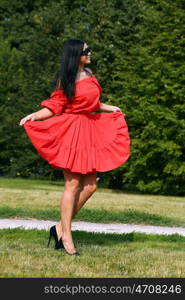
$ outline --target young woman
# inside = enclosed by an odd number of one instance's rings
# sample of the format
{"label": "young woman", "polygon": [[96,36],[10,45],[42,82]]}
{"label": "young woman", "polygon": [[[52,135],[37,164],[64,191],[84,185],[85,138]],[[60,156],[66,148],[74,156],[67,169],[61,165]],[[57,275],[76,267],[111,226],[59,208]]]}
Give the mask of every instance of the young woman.
{"label": "young woman", "polygon": [[116,168],[123,164],[130,156],[130,139],[128,133],[128,128],[124,116],[119,107],[105,104],[100,102],[101,87],[91,70],[84,66],[91,63],[91,50],[85,41],[78,39],[70,39],[65,44],[63,49],[61,69],[56,84],[56,88],[49,98],[41,102],[42,109],[36,112],[29,114],[20,121],[20,125],[23,126],[33,145],[41,156],[54,168],[60,169],[63,171],[65,182],[64,192],[61,198],[61,219],[59,223],[50,228],[50,234],[49,243],[52,236],[55,240],[55,249],[64,249],[68,255],[79,255],[76,249],[72,238],[71,225],[72,219],[90,197],[97,190],[97,172],[105,172]]}

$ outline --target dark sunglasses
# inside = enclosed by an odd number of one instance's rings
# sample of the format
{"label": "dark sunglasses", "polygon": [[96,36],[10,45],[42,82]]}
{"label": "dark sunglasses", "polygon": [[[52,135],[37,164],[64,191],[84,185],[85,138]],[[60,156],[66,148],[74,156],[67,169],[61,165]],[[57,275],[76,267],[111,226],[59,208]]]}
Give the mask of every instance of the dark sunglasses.
{"label": "dark sunglasses", "polygon": [[89,47],[86,48],[86,49],[81,52],[81,56],[88,55],[89,52],[91,52],[91,48]]}

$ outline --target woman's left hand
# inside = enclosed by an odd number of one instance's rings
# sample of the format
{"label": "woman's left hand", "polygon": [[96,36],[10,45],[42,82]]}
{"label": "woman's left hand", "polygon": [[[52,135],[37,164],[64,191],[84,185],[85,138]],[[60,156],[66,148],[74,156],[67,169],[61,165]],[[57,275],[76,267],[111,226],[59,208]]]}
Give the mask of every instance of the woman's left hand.
{"label": "woman's left hand", "polygon": [[[120,108],[118,107],[106,104],[105,104],[101,102],[100,107],[100,111],[107,112],[122,112]],[[123,115],[125,115],[124,112]]]}
{"label": "woman's left hand", "polygon": [[113,105],[111,110],[114,112],[119,111],[120,111],[122,110],[118,107],[114,106]]}
{"label": "woman's left hand", "polygon": [[[112,106],[112,111],[115,112],[119,111],[122,112],[120,108],[115,106]],[[124,112],[123,115],[125,116]]]}

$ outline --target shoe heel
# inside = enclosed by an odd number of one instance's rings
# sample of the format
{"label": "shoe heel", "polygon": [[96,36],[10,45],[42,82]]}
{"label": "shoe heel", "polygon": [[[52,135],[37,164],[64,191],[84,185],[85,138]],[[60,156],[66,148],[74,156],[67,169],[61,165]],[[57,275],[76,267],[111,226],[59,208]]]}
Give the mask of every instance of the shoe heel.
{"label": "shoe heel", "polygon": [[50,230],[50,232],[48,242],[47,247],[49,247],[51,240],[52,234]]}
{"label": "shoe heel", "polygon": [[56,227],[54,226],[53,225],[50,229],[50,231],[48,243],[48,247],[49,247],[52,236],[54,238],[55,244],[54,249],[57,250],[64,248],[61,238],[59,241],[58,238],[56,230]]}

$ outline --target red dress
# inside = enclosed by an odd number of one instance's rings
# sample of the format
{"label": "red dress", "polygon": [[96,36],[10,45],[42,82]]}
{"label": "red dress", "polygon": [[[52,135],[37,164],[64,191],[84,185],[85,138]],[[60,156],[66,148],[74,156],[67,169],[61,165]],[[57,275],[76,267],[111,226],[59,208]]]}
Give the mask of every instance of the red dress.
{"label": "red dress", "polygon": [[109,171],[118,167],[124,163],[130,157],[130,140],[127,125],[124,116],[122,112],[94,112],[100,109],[100,103],[101,87],[94,74],[77,82],[76,83],[76,93],[72,104],[67,104],[67,99],[62,89],[56,90],[52,93],[50,99],[42,101],[40,105],[51,110],[55,115],[46,120],[38,121],[28,121],[23,125],[26,132],[32,143],[42,158],[44,158],[53,168],[58,169],[62,168],[83,174],[95,172],[102,172]]}

